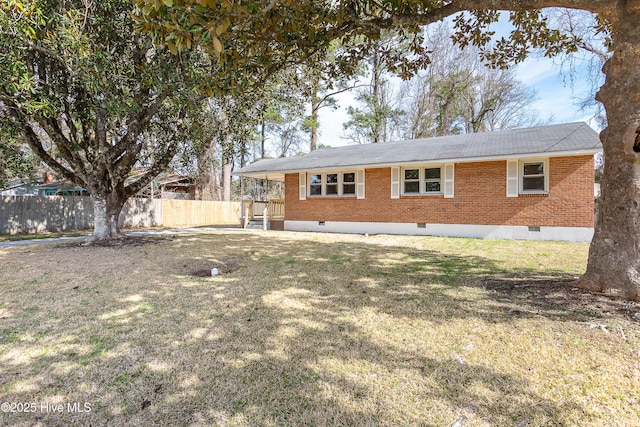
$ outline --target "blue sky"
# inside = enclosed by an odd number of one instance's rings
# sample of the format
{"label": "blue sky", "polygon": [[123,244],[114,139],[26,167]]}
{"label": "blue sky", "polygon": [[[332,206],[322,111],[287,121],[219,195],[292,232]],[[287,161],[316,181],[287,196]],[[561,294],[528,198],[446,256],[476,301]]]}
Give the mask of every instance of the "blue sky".
{"label": "blue sky", "polygon": [[591,120],[596,111],[581,111],[577,100],[588,94],[589,88],[584,76],[578,76],[572,85],[564,81],[557,67],[548,59],[531,59],[519,66],[517,72],[519,80],[536,91],[539,99],[534,103],[534,107],[540,114],[542,119],[553,115],[553,123],[564,123],[578,121],[584,121],[596,128],[596,124]]}

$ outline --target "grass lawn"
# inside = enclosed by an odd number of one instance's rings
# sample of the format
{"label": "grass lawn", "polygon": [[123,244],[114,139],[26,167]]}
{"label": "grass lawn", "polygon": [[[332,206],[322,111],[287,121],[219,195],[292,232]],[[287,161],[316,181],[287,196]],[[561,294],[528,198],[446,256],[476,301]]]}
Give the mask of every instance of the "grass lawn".
{"label": "grass lawn", "polygon": [[87,236],[91,233],[87,232],[80,231],[76,232],[45,232],[37,234],[30,234],[26,233],[22,234],[15,234],[11,235],[7,234],[0,234],[0,242],[24,241],[25,240],[41,240],[53,238],[64,237],[70,237]]}
{"label": "grass lawn", "polygon": [[[0,412],[0,425],[25,426],[196,426],[449,426],[458,420],[468,426],[640,426],[640,321],[634,317],[640,306],[572,289],[570,281],[585,270],[588,245],[581,244],[389,236],[371,236],[275,232],[261,233],[216,231],[209,234],[180,235],[142,245],[113,248],[47,244],[0,249],[0,402],[14,403],[9,412]],[[194,272],[215,267],[222,273],[215,277],[195,277]]]}

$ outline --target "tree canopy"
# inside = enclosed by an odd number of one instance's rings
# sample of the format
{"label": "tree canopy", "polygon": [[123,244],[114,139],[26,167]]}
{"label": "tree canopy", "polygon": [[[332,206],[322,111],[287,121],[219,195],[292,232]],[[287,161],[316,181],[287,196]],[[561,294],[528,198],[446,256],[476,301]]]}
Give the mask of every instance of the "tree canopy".
{"label": "tree canopy", "polygon": [[[182,141],[189,140],[192,128],[190,111],[198,109],[201,96],[198,90],[211,67],[209,59],[195,50],[175,56],[166,47],[153,45],[149,37],[136,31],[131,17],[132,7],[128,0],[107,0],[99,2],[34,0],[27,2],[8,0],[0,5],[0,101],[5,106],[0,114],[3,128],[10,126],[16,129],[37,155],[59,176],[87,189],[94,199],[95,224],[93,239],[112,238],[119,236],[117,222],[120,211],[126,199],[140,190],[170,162]],[[133,167],[146,170],[136,179],[129,179]]]}

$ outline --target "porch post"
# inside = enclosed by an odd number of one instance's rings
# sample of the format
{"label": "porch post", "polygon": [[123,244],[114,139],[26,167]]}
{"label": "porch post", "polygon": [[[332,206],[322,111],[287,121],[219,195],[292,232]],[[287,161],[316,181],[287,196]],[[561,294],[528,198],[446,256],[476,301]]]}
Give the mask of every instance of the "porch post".
{"label": "porch post", "polygon": [[[242,221],[242,213],[245,211],[244,206],[244,185],[243,176],[240,176],[241,192],[241,208],[240,212],[241,214],[241,218],[240,218]],[[246,228],[246,222],[244,222],[243,228]]]}
{"label": "porch post", "polygon": [[265,199],[266,203],[265,207],[263,211],[263,230],[266,231],[268,227],[268,209],[269,203],[268,188],[268,180],[265,176],[266,187],[265,194]]}
{"label": "porch post", "polygon": [[267,216],[268,214],[268,205],[266,205],[263,211],[263,230],[265,231],[267,230],[268,220]]}

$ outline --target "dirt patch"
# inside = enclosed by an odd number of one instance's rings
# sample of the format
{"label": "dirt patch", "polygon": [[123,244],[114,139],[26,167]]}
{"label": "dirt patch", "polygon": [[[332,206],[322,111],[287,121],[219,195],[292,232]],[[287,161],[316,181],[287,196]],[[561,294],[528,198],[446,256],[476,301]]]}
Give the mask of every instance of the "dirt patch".
{"label": "dirt patch", "polygon": [[483,286],[490,292],[499,293],[510,298],[527,300],[528,302],[537,306],[550,307],[561,307],[576,314],[591,317],[615,317],[630,320],[640,321],[640,303],[629,301],[599,293],[592,292],[576,287],[576,280],[572,278],[562,279],[536,278],[486,278],[482,280]]}
{"label": "dirt patch", "polygon": [[204,277],[211,276],[211,270],[215,268],[218,270],[218,274],[228,274],[234,272],[241,266],[242,262],[242,258],[231,258],[222,261],[216,262],[212,262],[210,267],[197,270],[192,273],[193,276],[200,277]]}

